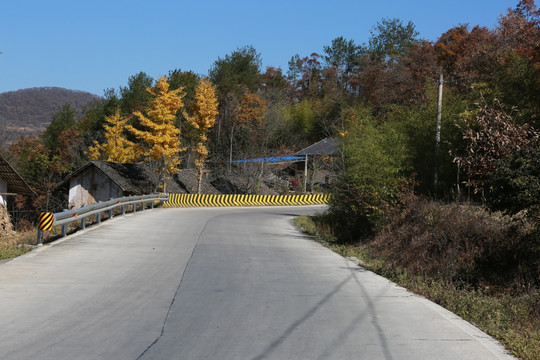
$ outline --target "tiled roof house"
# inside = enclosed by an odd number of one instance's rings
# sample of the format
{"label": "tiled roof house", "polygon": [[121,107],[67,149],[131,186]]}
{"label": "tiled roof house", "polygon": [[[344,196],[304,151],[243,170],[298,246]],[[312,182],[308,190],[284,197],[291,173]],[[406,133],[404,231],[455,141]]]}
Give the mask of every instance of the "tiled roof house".
{"label": "tiled roof house", "polygon": [[7,205],[7,196],[14,195],[23,195],[36,196],[36,194],[24,180],[7,161],[0,154],[0,204]]}

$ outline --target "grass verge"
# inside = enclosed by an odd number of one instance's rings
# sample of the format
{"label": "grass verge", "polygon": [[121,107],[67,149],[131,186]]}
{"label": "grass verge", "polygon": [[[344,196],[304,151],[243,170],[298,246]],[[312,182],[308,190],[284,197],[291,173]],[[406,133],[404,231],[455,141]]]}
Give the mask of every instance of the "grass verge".
{"label": "grass verge", "polygon": [[494,293],[470,288],[427,277],[410,276],[406,270],[394,267],[389,267],[385,259],[374,256],[368,244],[342,244],[338,243],[329,228],[322,223],[317,223],[312,217],[301,216],[295,219],[295,224],[304,232],[312,236],[319,242],[344,257],[355,257],[361,260],[367,269],[379,274],[417,294],[422,295],[458,315],[467,321],[475,325],[498,340],[510,351],[516,356],[525,360],[540,360],[540,291],[536,289],[518,294],[509,289],[499,289]]}
{"label": "grass verge", "polygon": [[23,232],[13,232],[8,235],[0,235],[0,260],[12,258],[19,256],[31,250],[32,246],[36,241],[36,231],[27,231]]}

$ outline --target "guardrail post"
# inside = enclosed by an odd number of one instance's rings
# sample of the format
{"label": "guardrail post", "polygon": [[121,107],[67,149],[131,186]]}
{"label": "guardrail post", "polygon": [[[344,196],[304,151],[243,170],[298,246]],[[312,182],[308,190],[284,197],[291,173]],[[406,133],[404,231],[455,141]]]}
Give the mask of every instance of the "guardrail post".
{"label": "guardrail post", "polygon": [[108,214],[108,219],[109,219],[113,218],[113,209],[109,209]]}
{"label": "guardrail post", "polygon": [[146,208],[144,200],[142,203],[142,210],[144,211]]}
{"label": "guardrail post", "polygon": [[101,221],[101,213],[99,213],[96,215],[96,219],[97,223],[100,223]]}
{"label": "guardrail post", "polygon": [[86,225],[86,217],[83,217],[81,220],[81,229],[85,229]]}
{"label": "guardrail post", "polygon": [[42,245],[43,235],[43,231],[52,230],[54,224],[55,218],[53,213],[43,212],[39,214],[38,223],[38,230],[36,243],[37,247]]}
{"label": "guardrail post", "polygon": [[61,227],[61,236],[64,237],[67,235],[67,225],[65,224],[64,223]]}
{"label": "guardrail post", "polygon": [[154,209],[154,200],[152,200],[151,203],[150,207],[151,205],[151,209]]}
{"label": "guardrail post", "polygon": [[134,212],[138,211],[136,209],[136,203],[133,203],[133,212]]}
{"label": "guardrail post", "polygon": [[125,205],[123,204],[121,205],[122,211],[122,215],[125,215],[126,211]]}

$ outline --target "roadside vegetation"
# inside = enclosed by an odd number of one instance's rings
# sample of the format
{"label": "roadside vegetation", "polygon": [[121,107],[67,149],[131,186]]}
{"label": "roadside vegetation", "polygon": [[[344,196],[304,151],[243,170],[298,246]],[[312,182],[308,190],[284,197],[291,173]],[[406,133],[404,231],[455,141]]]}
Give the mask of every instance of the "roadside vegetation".
{"label": "roadside vegetation", "polygon": [[[35,232],[26,230],[15,232],[11,223],[11,220],[6,208],[0,204],[0,260],[16,257],[25,253],[31,249],[33,243],[35,243]],[[33,235],[34,239],[31,239]]]}
{"label": "roadside vegetation", "polygon": [[32,245],[35,244],[36,238],[36,231],[26,231],[22,232],[13,233],[8,235],[0,235],[0,260],[12,258],[22,255],[32,249]]}

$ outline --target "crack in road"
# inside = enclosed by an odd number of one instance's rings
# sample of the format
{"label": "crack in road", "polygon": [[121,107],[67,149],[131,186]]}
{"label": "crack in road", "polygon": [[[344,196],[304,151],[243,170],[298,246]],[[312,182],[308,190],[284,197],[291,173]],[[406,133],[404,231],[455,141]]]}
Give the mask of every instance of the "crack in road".
{"label": "crack in road", "polygon": [[188,260],[185,267],[180,280],[170,304],[161,329],[159,336],[139,355],[136,360],[140,360],[153,346],[157,344],[164,334],[166,324],[176,299],[179,293],[180,288],[183,282],[185,274],[193,257],[193,256],[202,236],[205,231],[207,226],[212,219],[212,218],[208,219],[199,235]]}

